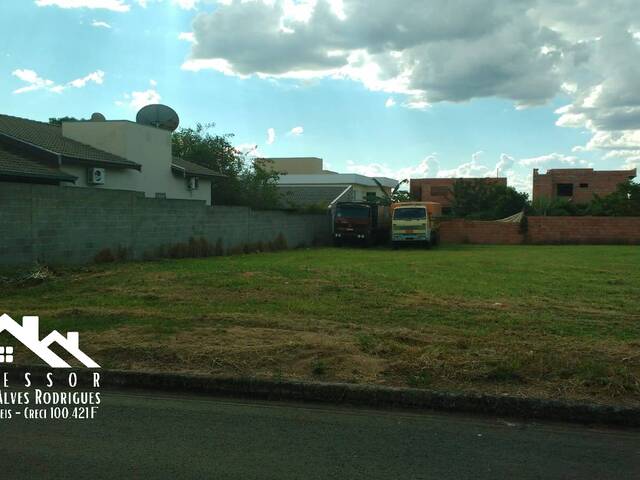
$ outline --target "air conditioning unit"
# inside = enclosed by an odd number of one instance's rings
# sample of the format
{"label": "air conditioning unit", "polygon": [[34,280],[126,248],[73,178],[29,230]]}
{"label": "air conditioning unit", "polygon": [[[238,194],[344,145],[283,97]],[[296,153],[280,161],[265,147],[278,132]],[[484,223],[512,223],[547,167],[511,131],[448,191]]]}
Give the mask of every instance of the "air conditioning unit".
{"label": "air conditioning unit", "polygon": [[93,185],[105,185],[106,173],[104,168],[88,168],[88,184]]}
{"label": "air conditioning unit", "polygon": [[188,189],[191,190],[197,190],[199,186],[199,184],[198,177],[190,177],[188,180]]}

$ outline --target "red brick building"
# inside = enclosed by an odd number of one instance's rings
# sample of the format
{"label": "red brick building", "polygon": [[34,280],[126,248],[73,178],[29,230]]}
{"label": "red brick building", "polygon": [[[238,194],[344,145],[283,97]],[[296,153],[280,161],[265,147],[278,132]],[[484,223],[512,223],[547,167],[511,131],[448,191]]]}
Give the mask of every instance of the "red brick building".
{"label": "red brick building", "polygon": [[615,171],[596,171],[590,169],[549,169],[546,174],[540,174],[537,168],[533,170],[533,201],[542,198],[552,199],[563,198],[578,204],[589,203],[595,194],[603,196],[614,192],[619,184],[636,177],[636,169]]}
{"label": "red brick building", "polygon": [[434,178],[410,179],[410,192],[413,198],[419,201],[428,201],[441,203],[444,214],[449,213],[454,199],[453,194],[453,186],[458,180],[465,181],[482,181],[489,184],[497,184],[507,186],[507,179],[504,177],[485,177],[481,178]]}

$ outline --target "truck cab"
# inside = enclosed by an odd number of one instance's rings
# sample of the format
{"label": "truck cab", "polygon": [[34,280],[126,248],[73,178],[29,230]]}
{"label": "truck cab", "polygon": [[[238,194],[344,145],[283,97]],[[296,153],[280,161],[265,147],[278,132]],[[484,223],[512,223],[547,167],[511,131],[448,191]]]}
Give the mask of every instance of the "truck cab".
{"label": "truck cab", "polygon": [[427,247],[437,244],[438,238],[438,219],[440,208],[440,204],[433,202],[404,202],[392,205],[392,229],[391,233],[392,241],[392,247],[395,248],[406,245],[418,245]]}
{"label": "truck cab", "polygon": [[366,245],[370,245],[382,241],[388,241],[390,229],[390,211],[388,206],[367,202],[341,202],[336,205],[334,216],[333,235],[334,245],[340,246],[344,243],[361,243]]}

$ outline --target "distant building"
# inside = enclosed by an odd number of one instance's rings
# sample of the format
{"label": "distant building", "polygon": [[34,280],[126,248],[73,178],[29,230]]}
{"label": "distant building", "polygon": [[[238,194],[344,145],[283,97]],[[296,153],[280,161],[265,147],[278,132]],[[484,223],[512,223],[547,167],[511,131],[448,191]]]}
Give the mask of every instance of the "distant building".
{"label": "distant building", "polygon": [[[384,195],[372,177],[353,173],[337,173],[323,169],[323,159],[316,157],[289,157],[287,158],[267,158],[264,165],[280,173],[278,188],[281,195],[281,205],[286,208],[293,208],[313,206],[327,207],[341,201],[372,201]],[[374,177],[388,194],[397,185],[397,180],[384,177]]]}
{"label": "distant building", "polygon": [[458,181],[468,182],[477,181],[481,181],[490,184],[495,184],[507,186],[507,179],[504,177],[484,177],[480,178],[432,178],[410,179],[410,193],[413,198],[419,201],[424,201],[437,202],[441,204],[443,213],[446,214],[450,213],[454,201],[453,190],[454,184]]}
{"label": "distant building", "polygon": [[[328,206],[339,201],[373,201],[383,196],[379,186],[374,181],[372,177],[350,173],[327,173],[323,174],[299,175],[282,175],[279,180],[278,187],[282,195],[282,205],[296,207],[313,205],[318,206]],[[398,182],[394,179],[383,177],[374,177],[379,181],[386,193],[390,193],[392,189]]]}
{"label": "distant building", "polygon": [[540,174],[538,169],[533,170],[533,201],[543,198],[552,200],[560,198],[570,200],[578,204],[590,203],[595,194],[602,196],[612,193],[617,189],[618,185],[636,176],[636,169],[629,170],[595,171],[589,167],[579,169],[549,169],[546,174]]}

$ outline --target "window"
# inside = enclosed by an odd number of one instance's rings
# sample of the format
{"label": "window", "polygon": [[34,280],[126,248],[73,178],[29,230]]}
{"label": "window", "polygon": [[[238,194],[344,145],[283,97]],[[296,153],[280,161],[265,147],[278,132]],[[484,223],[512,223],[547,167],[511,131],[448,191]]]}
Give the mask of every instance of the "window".
{"label": "window", "polygon": [[396,220],[417,220],[426,218],[426,208],[422,207],[414,208],[408,208],[399,208],[395,209],[393,218]]}
{"label": "window", "polygon": [[5,347],[0,347],[0,363],[13,363],[13,347],[9,346]]}
{"label": "window", "polygon": [[370,210],[368,206],[342,205],[338,205],[336,211],[336,216],[340,218],[354,218],[361,219],[368,218]]}
{"label": "window", "polygon": [[187,181],[187,186],[188,190],[197,190],[199,187],[199,178],[197,177],[189,177]]}
{"label": "window", "polygon": [[375,202],[377,198],[377,197],[375,192],[366,192],[366,201],[369,202]]}
{"label": "window", "polygon": [[562,197],[572,197],[573,195],[573,184],[567,183],[560,183],[556,185],[556,192],[557,196]]}
{"label": "window", "polygon": [[166,193],[156,192],[155,194],[155,198],[158,199],[166,199]]}
{"label": "window", "polygon": [[446,196],[450,193],[451,189],[447,186],[432,186],[430,190],[432,196]]}
{"label": "window", "polygon": [[589,184],[587,183],[580,183],[580,188],[588,188],[589,186]]}

